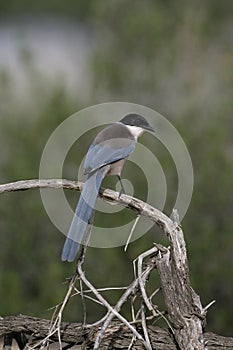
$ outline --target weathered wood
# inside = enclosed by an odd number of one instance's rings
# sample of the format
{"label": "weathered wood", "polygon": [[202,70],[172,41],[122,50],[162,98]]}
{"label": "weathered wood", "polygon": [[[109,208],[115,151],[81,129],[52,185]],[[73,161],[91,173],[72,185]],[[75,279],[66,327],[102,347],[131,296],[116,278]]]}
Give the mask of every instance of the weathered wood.
{"label": "weathered wood", "polygon": [[[104,198],[108,200],[122,205],[134,211],[143,216],[147,217],[154,222],[161,226],[167,223],[173,223],[167,216],[157,209],[137,198],[123,194],[119,198],[119,192],[108,189],[100,188],[99,196]],[[63,179],[35,179],[31,180],[24,180],[0,185],[0,194],[17,191],[23,191],[31,189],[42,188],[61,189],[61,188],[80,191],[82,188],[83,184],[82,182],[74,181]]]}
{"label": "weathered wood", "polygon": [[[51,324],[50,320],[43,319],[22,315],[16,316],[8,316],[0,319],[0,337],[13,332],[17,333],[22,332],[31,337],[31,341],[35,341],[43,338],[47,336]],[[92,349],[99,329],[98,327],[88,328],[83,328],[81,324],[77,323],[71,323],[61,322],[61,335],[63,341],[72,344],[84,345],[83,349]],[[114,322],[109,327],[100,346],[100,350],[115,349],[126,349],[131,341],[132,337],[131,331],[126,327]],[[153,349],[160,350],[177,350],[178,348],[170,332],[159,327],[149,326],[148,329]],[[233,338],[223,337],[213,333],[204,333],[204,339],[207,350],[228,350],[233,349]],[[136,350],[142,350],[143,347],[140,341],[136,341],[131,349]],[[51,337],[54,342],[58,342],[58,334],[56,333]],[[138,331],[141,331],[140,326]]]}
{"label": "weathered wood", "polygon": [[[157,209],[138,199],[125,195],[120,195],[115,191],[100,189],[100,196],[118,203],[135,211],[139,214],[147,217],[158,225],[168,237],[170,242],[169,249],[157,244],[152,254],[149,250],[148,260],[152,255],[156,261],[156,266],[160,277],[163,294],[169,320],[171,324],[170,331],[156,327],[148,326],[148,333],[149,341],[154,349],[163,350],[177,349],[184,350],[198,350],[233,349],[233,338],[225,338],[212,333],[204,333],[203,329],[206,313],[206,309],[202,307],[200,298],[191,287],[186,247],[183,233],[179,222],[178,215],[174,210],[174,216],[172,220]],[[33,341],[47,337],[49,332],[51,321],[22,316],[0,318],[0,336],[22,332],[31,336]],[[62,341],[72,344],[82,344],[83,349],[92,349],[100,330],[102,326],[89,328],[84,327],[80,324],[71,324],[62,322],[60,328]],[[127,349],[132,339],[132,330],[129,325],[117,323],[110,318],[111,323],[107,325],[99,349]],[[83,183],[61,179],[52,179],[50,180],[28,180],[0,185],[0,193],[24,190],[34,188],[62,188],[80,190]],[[149,305],[147,297],[140,285],[142,298],[153,315],[153,306]],[[137,340],[131,349],[143,349],[143,341]],[[59,334],[55,333],[49,339],[57,342]],[[144,334],[139,325],[137,329],[139,333]],[[121,310],[116,306],[113,311]]]}
{"label": "weathered wood", "polygon": [[[16,316],[8,316],[0,319],[0,336],[14,332],[18,333],[21,332],[25,333],[27,335],[33,335],[34,340],[41,339],[47,336],[52,321],[49,320],[33,317],[22,315]],[[62,322],[61,327],[61,332],[62,338],[65,342],[74,343],[80,343],[84,342],[85,338],[89,333],[89,329],[83,329],[81,324],[75,323],[70,323]],[[58,337],[56,333],[51,338],[57,342]]]}
{"label": "weathered wood", "polygon": [[163,249],[157,258],[157,268],[160,278],[164,299],[172,326],[174,330],[174,336],[181,350],[201,350],[205,349],[202,326],[205,319],[205,312],[201,304],[199,296],[192,290],[190,283],[186,246],[182,230],[179,224],[174,221],[173,224],[166,227],[166,233],[170,241],[170,248],[165,251]]}

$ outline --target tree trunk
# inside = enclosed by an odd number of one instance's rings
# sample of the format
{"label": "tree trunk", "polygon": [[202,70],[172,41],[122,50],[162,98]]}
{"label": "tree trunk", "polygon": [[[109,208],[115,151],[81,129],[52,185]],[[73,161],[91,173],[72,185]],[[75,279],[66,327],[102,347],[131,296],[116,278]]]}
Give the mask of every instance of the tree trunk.
{"label": "tree trunk", "polygon": [[[31,336],[34,342],[41,339],[45,338],[48,334],[51,324],[50,320],[43,319],[22,315],[16,316],[8,316],[0,319],[0,337],[11,334],[14,338],[17,334],[24,333],[28,339]],[[71,323],[61,322],[61,333],[62,341],[71,344],[83,345],[83,349],[93,349],[93,345],[95,341],[99,328],[95,327],[87,329],[83,328],[81,324],[75,323]],[[132,332],[125,326],[119,325],[119,323],[115,322],[111,324],[111,325],[105,335],[100,346],[100,350],[115,349],[127,349],[132,339]],[[179,348],[174,339],[173,335],[167,330],[153,326],[149,326],[148,329],[153,349],[160,350],[177,350]],[[233,338],[227,337],[223,337],[213,333],[204,333],[203,339],[206,345],[206,349],[211,350],[228,350],[233,349]],[[143,346],[139,340],[137,340],[132,347],[133,350],[144,350]],[[51,338],[54,342],[58,342],[58,335],[56,332]],[[141,331],[140,326],[137,330]]]}

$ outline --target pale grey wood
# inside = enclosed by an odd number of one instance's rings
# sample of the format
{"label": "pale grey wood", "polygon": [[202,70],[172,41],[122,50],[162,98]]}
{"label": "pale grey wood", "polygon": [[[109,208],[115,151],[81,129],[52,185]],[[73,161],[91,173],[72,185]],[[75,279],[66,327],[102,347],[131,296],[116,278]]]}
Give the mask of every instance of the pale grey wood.
{"label": "pale grey wood", "polygon": [[[178,213],[174,211],[172,219],[143,201],[126,195],[119,196],[117,192],[106,189],[100,189],[100,196],[104,198],[118,203],[133,210],[139,214],[147,217],[158,225],[167,236],[170,242],[170,247],[164,247],[160,245],[156,245],[157,251],[155,259],[170,323],[172,332],[156,327],[148,327],[148,333],[153,348],[161,350],[177,349],[177,343],[180,350],[225,349],[233,349],[233,338],[222,337],[212,333],[203,333],[203,324],[205,323],[206,309],[201,306],[200,298],[191,287],[190,280],[186,246],[182,229],[179,223]],[[0,319],[0,335],[5,335],[14,332],[23,332],[32,336],[36,339],[45,337],[48,333],[50,321],[24,316],[11,316]],[[48,180],[28,180],[5,184],[0,185],[0,194],[7,192],[25,190],[35,188],[52,188],[56,189],[60,188],[78,190],[82,189],[82,183],[63,179],[50,179]],[[97,328],[84,328],[79,324],[74,324],[62,323],[61,330],[62,340],[69,343],[84,344],[86,349],[91,349],[98,334]],[[99,349],[126,349],[132,340],[132,334],[129,328],[123,325],[117,326],[113,321],[108,326],[107,331],[101,344]],[[142,343],[136,341],[131,349],[142,349]],[[57,334],[53,334],[52,340],[57,340]]]}
{"label": "pale grey wood", "polygon": [[[21,332],[29,336],[33,335],[33,339],[36,340],[40,339],[46,336],[50,327],[51,321],[44,319],[22,315],[18,315],[16,316],[8,316],[0,319],[0,336],[14,332],[18,333]],[[77,323],[70,323],[62,322],[61,327],[62,340],[68,343],[81,345],[86,343],[84,349],[93,349],[93,345],[96,337],[97,327],[93,327],[93,329],[83,328],[81,324]],[[126,349],[130,342],[132,337],[132,333],[127,327],[113,323],[108,329],[108,331],[101,345],[100,349]],[[149,326],[148,329],[153,349],[160,350],[173,350],[178,349],[170,332],[159,327]],[[228,350],[233,349],[233,338],[220,336],[213,333],[204,333],[204,339],[208,350]],[[143,348],[142,344],[137,340],[132,349],[137,350],[142,350]],[[58,342],[58,335],[54,333],[53,340]]]}

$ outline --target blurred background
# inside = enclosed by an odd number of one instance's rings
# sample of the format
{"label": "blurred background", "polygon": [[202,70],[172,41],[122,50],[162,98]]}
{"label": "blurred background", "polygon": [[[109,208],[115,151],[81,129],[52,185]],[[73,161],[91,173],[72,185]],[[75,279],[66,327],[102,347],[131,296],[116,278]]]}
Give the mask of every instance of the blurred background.
{"label": "blurred background", "polygon": [[[192,287],[200,294],[203,305],[216,300],[208,312],[207,329],[225,335],[232,335],[233,323],[233,270],[232,255],[233,233],[233,196],[232,190],[233,168],[232,78],[233,62],[231,41],[232,37],[232,5],[230,1],[208,0],[204,1],[140,0],[130,1],[85,0],[64,2],[59,0],[33,2],[26,0],[17,1],[9,0],[0,5],[0,183],[26,179],[38,178],[40,157],[48,137],[58,124],[80,109],[98,103],[113,101],[124,101],[145,105],[161,113],[177,128],[186,143],[192,158],[194,168],[195,184],[192,202],[183,223],[188,250]],[[61,301],[67,287],[66,278],[71,276],[75,265],[61,263],[60,258],[64,237],[51,223],[42,205],[38,189],[25,192],[4,194],[0,199],[0,316],[20,313],[49,318],[54,311],[49,309]],[[130,245],[126,253],[121,248],[103,249],[89,248],[85,265],[86,274],[96,286],[127,286],[133,277],[132,262],[138,254],[151,247],[153,242],[168,243],[158,228],[152,228],[148,234]],[[165,213],[171,210],[177,184],[177,180],[172,161],[164,148],[158,143],[156,147],[159,160],[170,184]],[[77,167],[88,147],[88,138],[83,138],[71,151],[64,169],[64,177],[74,179]],[[65,321],[82,321],[82,307],[78,298],[73,298],[66,311]],[[92,322],[104,314],[104,308],[88,303],[88,321]],[[138,197],[143,199],[142,190],[141,175],[134,177]],[[155,273],[151,279],[149,288],[156,289],[160,283]],[[77,202],[78,193],[66,193],[73,206]],[[130,179],[133,171],[128,163],[122,176]],[[113,303],[120,294],[116,292],[105,296]],[[124,220],[132,217],[132,213],[124,209]],[[158,295],[156,302],[163,309],[162,295]],[[95,219],[100,223],[103,218],[100,213]],[[150,142],[149,135],[139,142]]]}

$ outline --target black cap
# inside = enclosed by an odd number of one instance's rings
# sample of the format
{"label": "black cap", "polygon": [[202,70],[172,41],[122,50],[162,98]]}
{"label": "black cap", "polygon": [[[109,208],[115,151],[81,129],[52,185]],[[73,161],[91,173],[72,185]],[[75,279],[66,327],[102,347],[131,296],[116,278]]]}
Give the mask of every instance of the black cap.
{"label": "black cap", "polygon": [[122,123],[126,125],[135,126],[143,128],[143,129],[148,130],[154,132],[155,132],[155,130],[147,121],[143,116],[136,114],[129,114],[125,116],[119,121]]}

